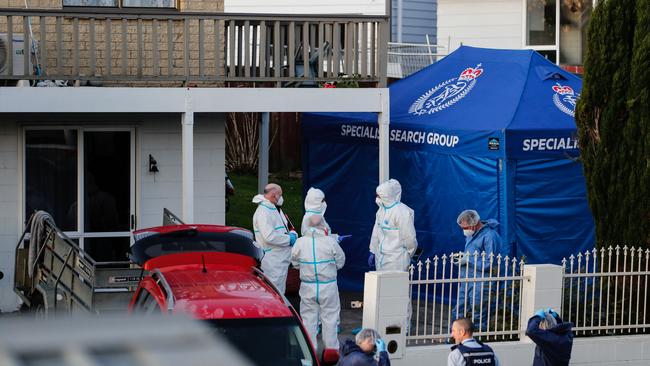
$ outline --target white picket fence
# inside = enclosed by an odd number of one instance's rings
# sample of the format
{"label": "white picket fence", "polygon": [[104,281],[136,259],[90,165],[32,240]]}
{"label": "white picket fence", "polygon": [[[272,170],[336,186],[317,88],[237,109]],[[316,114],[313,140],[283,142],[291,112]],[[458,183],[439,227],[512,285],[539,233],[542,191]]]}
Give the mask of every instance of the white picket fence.
{"label": "white picket fence", "polygon": [[591,250],[565,258],[562,262],[564,273],[563,307],[562,311],[563,319],[575,324],[574,332],[576,336],[584,336],[645,333],[650,332],[650,325],[648,297],[650,249],[646,249],[616,245],[618,246]]}
{"label": "white picket fence", "polygon": [[450,255],[434,256],[409,267],[411,292],[414,296],[410,329],[406,337],[409,345],[438,343],[446,341],[450,336],[450,324],[453,319],[465,316],[473,319],[477,328],[474,335],[484,340],[511,340],[518,339],[520,332],[521,294],[524,260],[484,252],[480,253],[458,252]]}

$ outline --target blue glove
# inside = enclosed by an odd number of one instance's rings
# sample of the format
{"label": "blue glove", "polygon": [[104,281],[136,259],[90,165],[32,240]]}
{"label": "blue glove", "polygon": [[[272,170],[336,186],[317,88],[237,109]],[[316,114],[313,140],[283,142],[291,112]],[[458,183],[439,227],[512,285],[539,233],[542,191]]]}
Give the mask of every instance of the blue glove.
{"label": "blue glove", "polygon": [[374,270],[375,268],[375,254],[371,252],[368,258],[368,264],[370,268],[370,270]]}
{"label": "blue glove", "polygon": [[295,243],[297,239],[297,233],[293,231],[291,231],[289,232],[290,240],[290,246],[293,246]]}
{"label": "blue glove", "polygon": [[348,238],[352,237],[352,235],[339,235],[338,238],[338,243],[340,243],[344,240]]}
{"label": "blue glove", "polygon": [[545,311],[547,312],[555,318],[559,318],[559,314],[552,309],[553,308],[549,308]]}
{"label": "blue glove", "polygon": [[385,342],[381,339],[377,339],[375,344],[377,348],[377,352],[380,353],[382,352],[386,352],[387,350]]}
{"label": "blue glove", "polygon": [[535,312],[534,316],[540,317],[541,319],[545,319],[546,315],[545,317],[545,311],[541,309]]}

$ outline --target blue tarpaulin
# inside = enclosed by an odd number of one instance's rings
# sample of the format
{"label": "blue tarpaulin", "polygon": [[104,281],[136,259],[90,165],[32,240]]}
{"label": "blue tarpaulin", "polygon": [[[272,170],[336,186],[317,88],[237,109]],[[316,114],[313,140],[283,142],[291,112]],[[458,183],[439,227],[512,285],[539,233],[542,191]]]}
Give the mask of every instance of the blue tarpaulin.
{"label": "blue tarpaulin", "polygon": [[[512,255],[525,257],[527,263],[560,263],[562,257],[592,248],[595,240],[593,219],[587,203],[585,183],[580,162],[573,112],[581,89],[581,80],[551,63],[534,51],[483,49],[463,46],[440,61],[390,86],[390,176],[399,180],[403,189],[402,201],[414,210],[419,246],[424,249],[423,258],[464,249],[464,238],[455,218],[464,209],[476,209],[482,217],[498,219],[501,236],[511,244]],[[374,201],[378,174],[378,130],[376,113],[312,113],[303,116],[303,160],[304,188],[317,187],[325,192],[328,204],[327,219],[335,232],[354,235],[342,243],[347,258],[346,265],[339,275],[339,283],[343,289],[358,290],[363,287],[363,274],[367,269],[368,246],[377,208]]]}

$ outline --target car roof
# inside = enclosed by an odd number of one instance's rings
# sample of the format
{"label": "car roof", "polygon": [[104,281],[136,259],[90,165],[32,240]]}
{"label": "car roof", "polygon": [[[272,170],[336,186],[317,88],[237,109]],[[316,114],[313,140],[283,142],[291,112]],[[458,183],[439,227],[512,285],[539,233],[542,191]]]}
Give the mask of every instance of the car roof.
{"label": "car roof", "polygon": [[257,274],[254,269],[222,264],[206,263],[205,267],[201,264],[184,265],[163,267],[159,269],[170,287],[174,297],[174,311],[189,313],[194,317],[200,319],[272,318],[279,317],[289,317],[293,315],[284,298],[264,279],[263,275]]}

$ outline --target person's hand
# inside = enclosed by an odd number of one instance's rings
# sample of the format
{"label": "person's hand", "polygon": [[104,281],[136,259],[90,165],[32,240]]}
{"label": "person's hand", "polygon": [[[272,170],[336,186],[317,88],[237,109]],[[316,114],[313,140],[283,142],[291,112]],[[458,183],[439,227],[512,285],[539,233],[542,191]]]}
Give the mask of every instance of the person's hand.
{"label": "person's hand", "polygon": [[375,343],[377,350],[378,353],[382,352],[386,352],[387,350],[385,342],[381,339],[377,339]]}
{"label": "person's hand", "polygon": [[368,258],[368,265],[370,268],[370,270],[375,270],[375,254],[371,252]]}
{"label": "person's hand", "polygon": [[545,316],[545,311],[542,309],[540,309],[535,312],[534,316],[540,317],[541,319],[545,319],[546,315]]}
{"label": "person's hand", "polygon": [[344,240],[348,238],[352,237],[352,235],[339,235],[337,239],[338,243],[340,243]]}
{"label": "person's hand", "polygon": [[297,239],[297,233],[295,231],[291,231],[289,232],[290,242],[290,246],[293,246],[295,243]]}
{"label": "person's hand", "polygon": [[552,309],[553,308],[549,308],[545,311],[547,312],[555,318],[559,318],[559,314]]}

